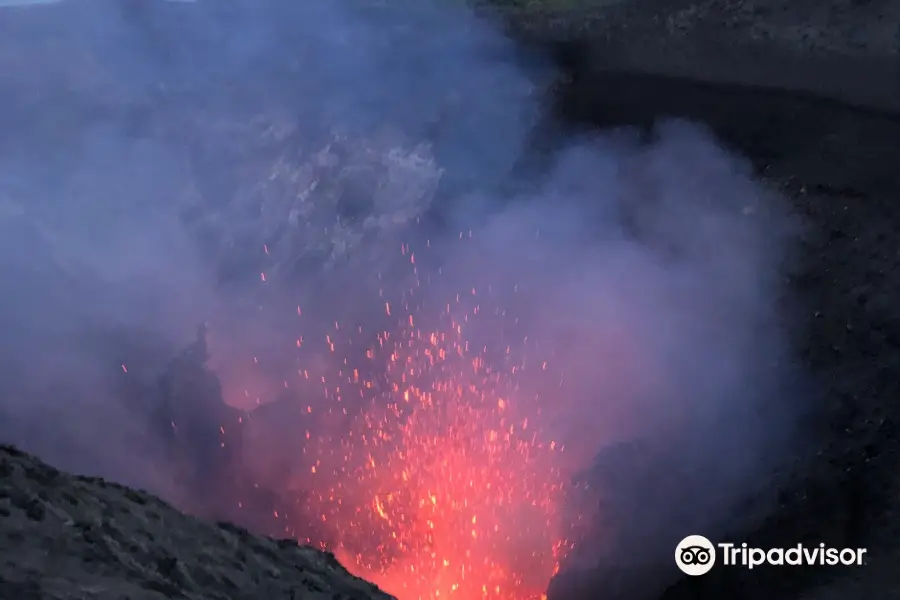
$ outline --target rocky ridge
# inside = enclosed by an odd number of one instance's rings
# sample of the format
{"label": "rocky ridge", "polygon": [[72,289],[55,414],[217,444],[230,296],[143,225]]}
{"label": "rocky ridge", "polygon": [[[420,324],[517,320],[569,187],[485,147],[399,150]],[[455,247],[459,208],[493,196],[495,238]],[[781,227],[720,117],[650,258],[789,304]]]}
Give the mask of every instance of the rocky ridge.
{"label": "rocky ridge", "polygon": [[154,496],[99,479],[68,475],[9,445],[0,446],[0,546],[10,550],[0,563],[0,597],[21,600],[79,599],[86,600],[148,600],[168,598],[239,600],[261,599],[270,600],[389,600],[393,598],[371,584],[348,573],[331,554],[287,540],[277,540],[255,535],[231,524],[206,522],[183,514]]}

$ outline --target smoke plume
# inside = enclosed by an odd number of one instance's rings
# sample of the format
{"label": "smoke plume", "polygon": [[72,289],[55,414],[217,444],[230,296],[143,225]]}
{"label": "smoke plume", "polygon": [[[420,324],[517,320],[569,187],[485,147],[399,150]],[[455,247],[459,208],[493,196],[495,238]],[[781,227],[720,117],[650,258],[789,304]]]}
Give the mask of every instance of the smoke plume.
{"label": "smoke plume", "polygon": [[336,322],[367,335],[395,325],[397,307],[416,305],[416,319],[437,322],[448,298],[470,294],[479,300],[482,315],[465,324],[468,343],[485,349],[495,368],[522,363],[512,396],[526,398],[544,436],[567,448],[561,468],[573,483],[572,501],[605,524],[579,525],[585,538],[569,558],[569,565],[632,567],[666,561],[676,540],[692,532],[715,536],[735,525],[736,506],[757,491],[755,482],[785,447],[794,404],[786,389],[794,374],[782,316],[783,265],[795,227],[777,196],[755,180],[747,162],[722,148],[701,125],[661,122],[650,139],[625,129],[570,139],[538,173],[520,170],[553,76],[551,65],[525,57],[495,26],[454,2],[365,3],[349,1],[74,2],[4,8],[0,28],[0,325],[1,437],[70,469],[113,477],[181,500],[186,493],[168,471],[145,403],[168,363],[208,325],[210,360],[229,404],[246,411],[291,392],[317,410],[323,401],[316,385],[299,383],[297,373],[333,372],[342,366],[324,341]]}

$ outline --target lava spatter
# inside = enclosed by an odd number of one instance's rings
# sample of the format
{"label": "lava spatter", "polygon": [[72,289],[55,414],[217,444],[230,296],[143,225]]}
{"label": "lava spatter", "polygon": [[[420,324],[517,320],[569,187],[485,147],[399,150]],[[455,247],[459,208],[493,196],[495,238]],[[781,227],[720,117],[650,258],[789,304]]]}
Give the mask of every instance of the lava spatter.
{"label": "lava spatter", "polygon": [[309,490],[303,512],[329,534],[328,543],[310,536],[302,526],[287,528],[304,541],[329,547],[350,569],[404,600],[460,599],[539,600],[572,543],[565,539],[562,512],[569,475],[563,447],[537,426],[545,399],[520,387],[519,376],[531,369],[545,372],[548,363],[537,356],[526,362],[529,349],[527,336],[492,347],[476,345],[467,333],[488,320],[492,330],[500,326],[515,330],[515,319],[493,303],[491,295],[471,288],[443,302],[412,302],[423,283],[413,254],[403,245],[414,275],[412,288],[392,299],[385,289],[379,293],[386,319],[394,324],[376,333],[335,322],[321,349],[333,357],[330,372],[320,374],[301,368],[297,376],[320,380],[326,403],[316,410],[325,412],[312,430],[296,432],[306,439],[302,461],[310,466],[298,486]]}

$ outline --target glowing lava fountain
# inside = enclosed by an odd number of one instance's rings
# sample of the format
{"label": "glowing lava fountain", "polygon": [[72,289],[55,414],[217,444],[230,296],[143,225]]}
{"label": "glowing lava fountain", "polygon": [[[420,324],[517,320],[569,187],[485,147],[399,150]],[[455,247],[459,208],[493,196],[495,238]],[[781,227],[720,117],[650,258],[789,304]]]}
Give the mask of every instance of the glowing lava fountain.
{"label": "glowing lava fountain", "polygon": [[[309,470],[301,486],[312,491],[306,499],[304,512],[333,538],[326,546],[350,569],[404,600],[460,599],[528,600],[541,598],[565,553],[572,547],[563,533],[563,500],[569,473],[564,469],[563,448],[540,430],[542,411],[548,401],[519,383],[521,376],[535,377],[548,368],[541,358],[526,359],[532,347],[524,334],[498,343],[497,347],[475,346],[466,331],[478,330],[482,321],[492,330],[501,322],[515,327],[516,320],[491,302],[490,295],[471,288],[432,312],[415,303],[420,277],[395,306],[380,292],[385,317],[392,325],[376,333],[337,324],[324,341],[337,367],[325,376],[300,369],[300,376],[322,385],[326,402],[308,406],[309,413],[320,413],[316,425],[307,432],[303,460]],[[434,328],[417,325],[421,316],[435,324]],[[416,275],[415,257],[403,246]],[[310,535],[298,526],[298,537]],[[304,541],[320,543],[314,536]]]}

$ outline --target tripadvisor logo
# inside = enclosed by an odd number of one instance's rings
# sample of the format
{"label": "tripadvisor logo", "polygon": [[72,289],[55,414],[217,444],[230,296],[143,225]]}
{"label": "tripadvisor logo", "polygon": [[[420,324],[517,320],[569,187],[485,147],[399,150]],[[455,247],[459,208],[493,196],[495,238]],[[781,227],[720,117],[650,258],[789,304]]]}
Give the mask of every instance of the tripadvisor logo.
{"label": "tripadvisor logo", "polygon": [[747,544],[721,543],[714,545],[708,538],[698,535],[690,535],[680,541],[675,550],[675,563],[681,571],[690,576],[698,576],[708,573],[719,562],[722,566],[753,568],[764,565],[779,566],[863,566],[866,548],[836,548],[827,546],[823,543],[808,547],[801,544],[787,548],[774,548],[766,549],[751,547]]}

